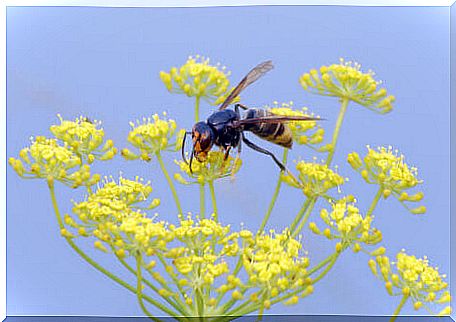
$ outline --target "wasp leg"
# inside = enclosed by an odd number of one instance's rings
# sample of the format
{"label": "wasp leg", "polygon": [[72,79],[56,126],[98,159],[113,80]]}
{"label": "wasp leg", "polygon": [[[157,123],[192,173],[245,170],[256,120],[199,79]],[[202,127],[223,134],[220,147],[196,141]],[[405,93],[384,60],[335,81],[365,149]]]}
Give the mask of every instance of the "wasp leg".
{"label": "wasp leg", "polygon": [[244,133],[242,133],[242,141],[248,146],[254,150],[261,153],[271,156],[275,162],[279,167],[281,171],[286,171],[286,167],[280,162],[274,154],[267,150],[260,147],[256,145],[245,137]]}
{"label": "wasp leg", "polygon": [[236,109],[241,108],[244,110],[247,110],[248,108],[248,107],[242,104],[238,103],[239,104],[235,104],[235,108],[238,108]]}
{"label": "wasp leg", "polygon": [[189,164],[185,156],[185,146],[186,138],[187,134],[191,134],[191,132],[187,132],[187,130],[184,134],[182,143],[181,152],[183,161],[188,165]]}

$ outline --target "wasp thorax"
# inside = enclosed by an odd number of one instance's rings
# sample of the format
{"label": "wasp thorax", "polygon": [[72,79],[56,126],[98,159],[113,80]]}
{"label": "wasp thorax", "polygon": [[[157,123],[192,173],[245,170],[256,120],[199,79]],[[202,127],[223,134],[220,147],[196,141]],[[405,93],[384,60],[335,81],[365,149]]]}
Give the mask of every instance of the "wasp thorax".
{"label": "wasp thorax", "polygon": [[202,162],[206,160],[208,152],[210,151],[214,143],[214,134],[212,129],[207,123],[203,122],[197,122],[193,127],[192,131],[193,149],[195,158],[199,161]]}

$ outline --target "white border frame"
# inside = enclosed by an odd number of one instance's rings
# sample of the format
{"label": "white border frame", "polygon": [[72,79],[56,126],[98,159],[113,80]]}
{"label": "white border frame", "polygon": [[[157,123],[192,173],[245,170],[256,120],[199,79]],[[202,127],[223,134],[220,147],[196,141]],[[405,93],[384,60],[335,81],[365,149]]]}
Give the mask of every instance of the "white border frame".
{"label": "white border frame", "polygon": [[2,50],[0,50],[0,88],[0,120],[4,120],[0,124],[0,203],[1,207],[0,214],[0,322],[6,318],[6,173],[7,169],[6,158],[6,66],[6,7],[11,6],[83,6],[106,7],[197,7],[220,6],[248,6],[271,5],[330,5],[353,6],[444,6],[449,7],[454,4],[456,0],[281,0],[179,0],[63,0],[6,0],[4,5],[0,6],[0,16],[4,22],[0,24],[0,43],[4,45]]}

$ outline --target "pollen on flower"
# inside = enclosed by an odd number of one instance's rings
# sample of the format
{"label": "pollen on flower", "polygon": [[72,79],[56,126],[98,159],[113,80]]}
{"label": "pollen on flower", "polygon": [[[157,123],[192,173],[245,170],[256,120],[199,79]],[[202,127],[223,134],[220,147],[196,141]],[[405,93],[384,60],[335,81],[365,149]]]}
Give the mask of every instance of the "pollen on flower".
{"label": "pollen on flower", "polygon": [[217,105],[223,102],[228,95],[230,91],[229,87],[230,83],[228,78],[230,73],[226,72],[226,68],[218,65],[211,65],[209,59],[198,55],[194,57],[190,56],[184,65],[180,67],[174,67],[168,72],[160,71],[160,77],[169,92],[185,94],[190,97],[199,97],[204,99],[213,105]]}
{"label": "pollen on flower", "polygon": [[333,64],[329,66],[322,66],[319,71],[315,70],[305,73],[300,77],[299,81],[301,85],[305,90],[319,95],[330,96],[348,99],[379,113],[383,114],[391,111],[393,107],[392,104],[396,98],[392,95],[388,95],[384,88],[379,88],[382,82],[375,80],[373,71],[361,72],[361,65],[357,63],[349,61],[347,62],[341,59],[339,64]]}

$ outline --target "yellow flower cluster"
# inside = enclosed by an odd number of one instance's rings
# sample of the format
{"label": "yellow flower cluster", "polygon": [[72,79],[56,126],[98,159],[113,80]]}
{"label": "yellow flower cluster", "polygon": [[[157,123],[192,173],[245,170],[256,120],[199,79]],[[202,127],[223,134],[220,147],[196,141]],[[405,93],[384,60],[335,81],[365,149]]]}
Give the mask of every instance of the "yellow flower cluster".
{"label": "yellow flower cluster", "polygon": [[[374,275],[381,279],[385,282],[385,287],[390,295],[401,295],[412,299],[414,307],[417,310],[424,306],[430,311],[426,304],[445,304],[450,303],[451,298],[448,289],[448,285],[444,280],[447,276],[439,273],[437,268],[429,266],[429,261],[426,257],[422,258],[417,258],[411,255],[407,255],[403,250],[396,255],[396,262],[391,262],[387,256],[377,256],[375,260],[369,260],[369,265]],[[448,305],[438,314],[443,315],[447,315],[451,313],[451,309]],[[394,289],[400,290],[399,294],[395,293]]]}
{"label": "yellow flower cluster", "polygon": [[72,211],[79,217],[80,224],[68,215],[65,216],[65,223],[71,227],[77,229],[78,235],[86,237],[91,236],[98,238],[94,246],[106,252],[107,250],[103,243],[107,243],[117,255],[125,256],[127,251],[147,250],[153,247],[164,246],[160,240],[166,238],[165,224],[146,217],[141,209],[152,209],[159,205],[160,199],[154,199],[147,207],[141,207],[140,203],[145,202],[152,191],[149,181],[144,184],[141,179],[130,180],[120,177],[118,183],[111,179],[104,179],[104,185],[88,196],[87,200],[74,204]]}
{"label": "yellow flower cluster", "polygon": [[[422,200],[424,196],[423,192],[419,192],[410,196],[405,190],[415,187],[424,181],[417,179],[417,168],[408,166],[405,162],[405,156],[399,155],[397,150],[393,151],[392,147],[379,147],[375,150],[368,147],[368,152],[363,159],[355,152],[349,154],[347,160],[354,170],[360,173],[363,178],[367,183],[380,185],[383,189],[383,196],[386,198],[392,194],[400,201],[418,202]],[[413,209],[408,209],[415,214],[423,214],[426,210],[425,206],[420,206]]]}
{"label": "yellow flower cluster", "polygon": [[[356,200],[352,196],[348,196],[333,203],[331,212],[325,209],[321,209],[320,217],[328,227],[321,231],[313,221],[309,225],[310,230],[316,234],[324,236],[329,239],[339,239],[340,241],[336,246],[337,251],[350,247],[355,253],[363,249],[360,244],[373,245],[382,241],[382,233],[371,226],[373,217],[369,216],[363,217],[355,205]],[[383,246],[373,251],[373,255],[382,255],[384,251]]]}
{"label": "yellow flower cluster", "polygon": [[10,157],[9,163],[20,176],[26,178],[42,178],[47,179],[49,183],[53,183],[54,179],[60,181],[67,185],[75,188],[82,185],[90,186],[98,182],[101,177],[97,174],[91,176],[89,165],[83,165],[80,156],[76,155],[72,149],[65,143],[62,147],[56,139],[50,139],[42,136],[38,136],[32,141],[30,146],[21,150],[19,154],[20,159]]}
{"label": "yellow flower cluster", "polygon": [[213,66],[209,64],[209,59],[198,55],[194,57],[189,57],[185,64],[178,68],[174,67],[167,73],[163,71],[160,72],[160,78],[165,85],[168,91],[176,93],[183,93],[190,97],[199,97],[205,99],[213,105],[221,104],[229,94],[229,81],[228,77],[230,73],[225,71],[225,67],[220,68],[219,65]]}
{"label": "yellow flower cluster", "polygon": [[387,113],[392,110],[395,97],[391,95],[387,95],[386,89],[382,88],[379,89],[380,82],[374,79],[374,74],[371,70],[366,73],[360,70],[361,66],[357,63],[345,62],[342,58],[339,64],[333,64],[329,66],[321,66],[319,71],[313,68],[310,72],[303,74],[300,78],[300,83],[305,90],[321,95],[338,97],[344,99],[348,99],[379,113]]}
{"label": "yellow flower cluster", "polygon": [[56,138],[64,142],[70,146],[77,155],[83,157],[90,165],[95,159],[104,160],[112,159],[117,152],[117,150],[113,145],[112,140],[107,140],[102,147],[104,139],[104,129],[98,128],[101,124],[100,122],[87,120],[87,118],[82,116],[73,121],[63,120],[59,114],[58,116],[61,123],[60,125],[51,125],[50,130]]}
{"label": "yellow flower cluster", "polygon": [[[316,121],[307,121],[303,122],[295,121],[291,121],[286,124],[291,130],[293,137],[293,141],[299,144],[311,145],[315,145],[321,143],[324,137],[324,129],[319,126]],[[267,107],[273,114],[287,116],[315,116],[311,113],[309,113],[308,109],[305,107],[299,110],[293,108],[293,102],[279,104],[275,101],[271,107]]]}
{"label": "yellow flower cluster", "polygon": [[152,156],[164,150],[176,151],[180,149],[185,129],[178,132],[175,142],[171,142],[176,132],[177,126],[175,121],[171,119],[167,120],[166,117],[166,113],[162,113],[165,119],[161,119],[158,114],[154,114],[151,118],[143,118],[142,122],[138,121],[136,123],[130,122],[131,130],[128,135],[128,141],[135,147],[139,149],[140,154],[138,155],[126,148],[122,150],[122,155],[127,159],[132,160],[140,158],[146,161],[151,161]]}
{"label": "yellow flower cluster", "polygon": [[301,242],[291,237],[289,230],[285,230],[281,233],[275,233],[273,230],[268,233],[262,233],[255,236],[250,231],[241,231],[240,234],[245,245],[243,251],[242,259],[244,268],[248,275],[248,281],[245,287],[257,290],[251,297],[252,301],[262,300],[265,308],[269,308],[270,300],[287,292],[295,290],[303,290],[296,293],[296,297],[291,298],[286,304],[296,304],[299,297],[303,297],[312,293],[313,289],[311,280],[307,273],[307,268],[309,265],[309,259],[302,252],[302,246]]}
{"label": "yellow flower cluster", "polygon": [[205,286],[212,286],[216,278],[229,273],[229,268],[226,259],[238,255],[239,250],[237,233],[230,233],[230,226],[224,226],[212,219],[193,220],[190,216],[185,219],[181,218],[179,226],[169,225],[169,235],[173,237],[173,241],[179,241],[176,247],[170,248],[164,253],[164,257],[170,259],[172,264],[179,274],[180,284],[187,293],[187,298],[191,298],[193,292]]}
{"label": "yellow flower cluster", "polygon": [[[189,165],[183,161],[179,161],[175,160],[176,164],[180,167],[180,169],[190,180],[185,179],[180,173],[176,173],[174,177],[177,181],[183,184],[191,184],[196,183],[201,184],[213,182],[215,180],[233,175],[238,172],[242,164],[241,159],[230,156],[225,161],[224,159],[225,153],[218,151],[211,151],[204,162],[192,162],[192,169],[193,175],[190,171]],[[192,181],[191,179],[196,179],[196,181]]]}
{"label": "yellow flower cluster", "polygon": [[301,189],[307,197],[324,196],[328,190],[341,185],[345,182],[344,178],[330,169],[327,165],[314,162],[310,163],[303,161],[301,161],[296,164],[296,168],[299,173],[298,182],[290,175],[282,174],[282,180],[290,186]]}

